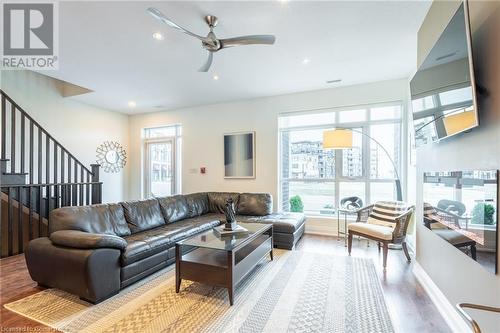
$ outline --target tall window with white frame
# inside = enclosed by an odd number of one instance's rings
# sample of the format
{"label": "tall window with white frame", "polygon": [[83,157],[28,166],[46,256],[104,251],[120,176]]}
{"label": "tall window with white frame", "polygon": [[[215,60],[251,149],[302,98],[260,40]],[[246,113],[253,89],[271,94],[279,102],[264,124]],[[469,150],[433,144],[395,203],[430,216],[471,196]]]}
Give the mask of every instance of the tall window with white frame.
{"label": "tall window with white frame", "polygon": [[[302,208],[307,215],[333,215],[342,198],[356,196],[362,199],[365,205],[381,200],[396,200],[396,193],[394,183],[396,175],[391,161],[384,150],[370,137],[374,139],[384,147],[396,165],[398,174],[401,174],[402,143],[402,102],[396,102],[347,108],[324,109],[302,113],[288,113],[279,115],[280,149],[280,190],[281,208],[286,211]],[[353,148],[340,150],[323,150],[323,131],[337,127],[353,129]],[[296,203],[301,201],[302,205]]]}
{"label": "tall window with white frame", "polygon": [[182,129],[181,125],[167,126],[143,129],[143,159],[144,163],[143,168],[143,197],[147,198],[152,197],[166,196],[181,193],[181,182],[180,182],[182,135]]}

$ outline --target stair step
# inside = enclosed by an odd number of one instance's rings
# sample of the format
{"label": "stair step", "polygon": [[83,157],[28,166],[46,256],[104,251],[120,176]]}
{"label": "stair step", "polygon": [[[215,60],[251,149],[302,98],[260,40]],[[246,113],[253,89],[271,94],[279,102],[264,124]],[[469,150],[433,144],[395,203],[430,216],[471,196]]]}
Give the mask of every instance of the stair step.
{"label": "stair step", "polygon": [[10,159],[4,158],[0,158],[0,162],[6,161],[4,162],[9,161],[10,161]]}
{"label": "stair step", "polygon": [[27,176],[28,174],[29,173],[24,173],[8,172],[4,172],[3,175],[10,176]]}

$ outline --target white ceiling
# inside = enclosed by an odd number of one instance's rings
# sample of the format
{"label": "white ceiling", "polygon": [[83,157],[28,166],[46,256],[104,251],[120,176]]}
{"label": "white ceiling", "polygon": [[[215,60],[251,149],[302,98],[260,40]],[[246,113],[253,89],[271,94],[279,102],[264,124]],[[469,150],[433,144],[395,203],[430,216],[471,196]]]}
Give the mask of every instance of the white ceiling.
{"label": "white ceiling", "polygon": [[[309,1],[211,2],[112,2],[60,2],[59,12],[60,62],[59,70],[43,73],[90,89],[94,92],[73,98],[92,105],[130,114],[282,94],[405,77],[413,73],[416,62],[416,34],[430,5],[428,1],[374,1],[314,2]],[[215,31],[219,38],[251,34],[275,34],[277,39],[274,46],[245,46],[226,49],[215,54],[213,65],[208,74],[196,71],[205,61],[207,56],[199,41],[161,24],[144,11],[152,5],[174,21],[198,34],[205,35],[209,30],[203,20],[205,13],[219,16],[219,23]],[[158,30],[166,36],[163,41],[154,40],[151,35]],[[340,84],[326,84],[325,80],[342,79]],[[127,106],[128,101],[135,101],[137,105],[133,110]],[[306,66],[302,62],[305,57],[311,60]],[[220,78],[216,81],[212,78],[216,73]]]}

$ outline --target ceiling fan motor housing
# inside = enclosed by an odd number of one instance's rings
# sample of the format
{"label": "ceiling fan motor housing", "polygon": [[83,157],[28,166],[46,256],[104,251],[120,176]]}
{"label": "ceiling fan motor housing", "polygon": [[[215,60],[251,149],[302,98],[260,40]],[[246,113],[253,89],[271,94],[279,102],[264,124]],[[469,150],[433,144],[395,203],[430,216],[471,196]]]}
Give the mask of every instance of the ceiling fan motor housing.
{"label": "ceiling fan motor housing", "polygon": [[216,16],[210,15],[206,15],[205,18],[206,23],[208,24],[210,28],[215,28],[218,22],[218,18]]}
{"label": "ceiling fan motor housing", "polygon": [[214,33],[212,32],[214,31],[210,31],[207,35],[206,39],[202,41],[202,47],[209,51],[214,52],[218,51],[221,47],[221,44]]}

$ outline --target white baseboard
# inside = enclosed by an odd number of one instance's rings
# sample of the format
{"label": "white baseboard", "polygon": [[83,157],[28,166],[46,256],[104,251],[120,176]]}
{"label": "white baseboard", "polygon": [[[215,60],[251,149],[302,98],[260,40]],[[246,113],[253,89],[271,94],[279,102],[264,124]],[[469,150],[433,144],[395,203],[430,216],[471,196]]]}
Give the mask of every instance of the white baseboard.
{"label": "white baseboard", "polygon": [[322,235],[329,236],[337,236],[337,220],[333,218],[329,217],[315,216],[308,216],[306,222],[305,229],[305,233],[310,234]]}
{"label": "white baseboard", "polygon": [[470,333],[472,330],[449,301],[420,265],[415,261],[413,265],[413,273],[425,290],[451,330],[455,333]]}

